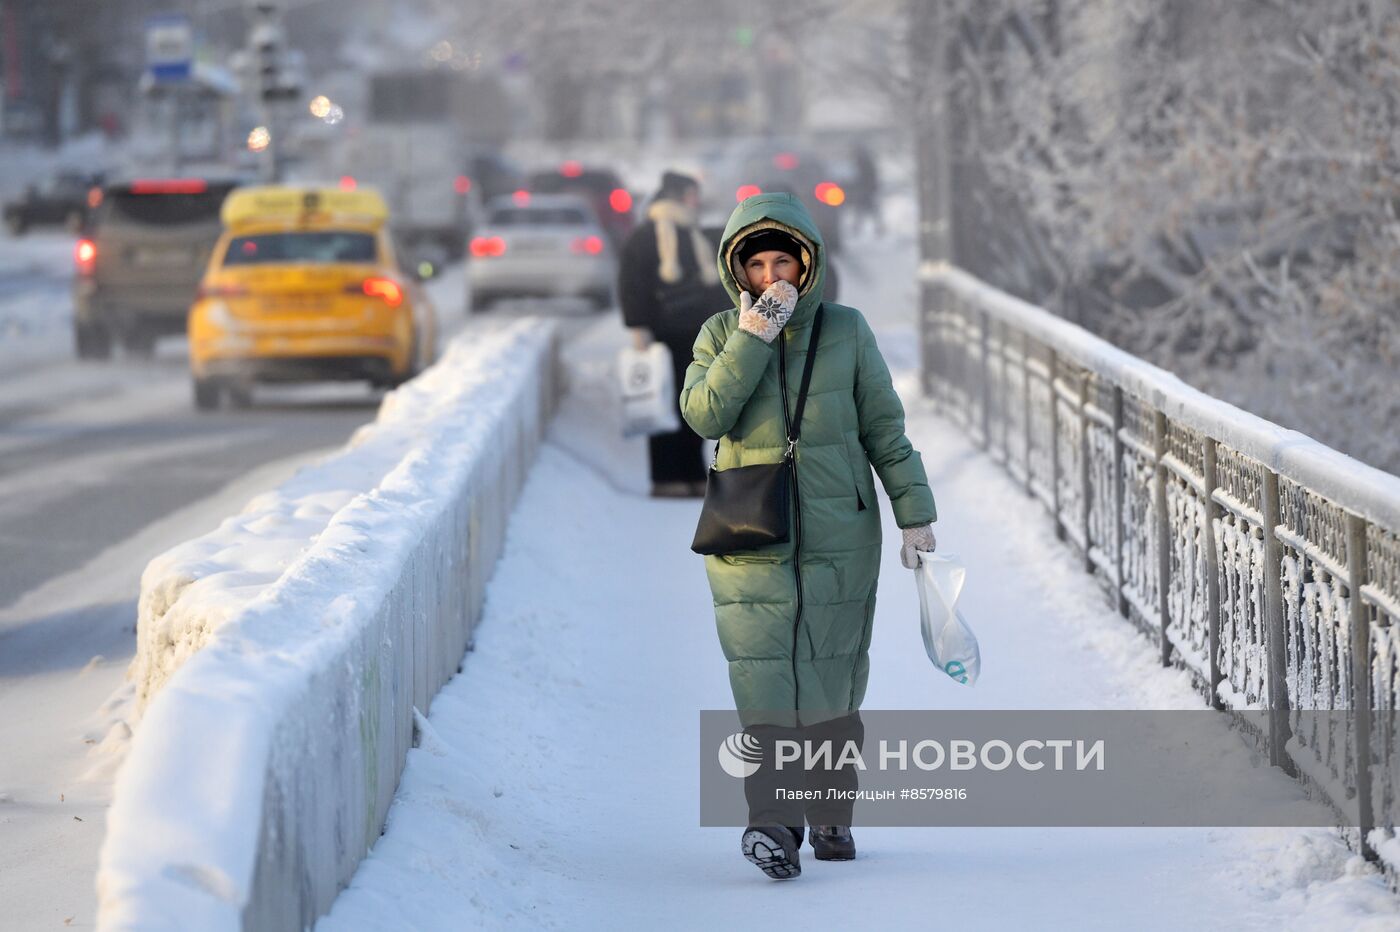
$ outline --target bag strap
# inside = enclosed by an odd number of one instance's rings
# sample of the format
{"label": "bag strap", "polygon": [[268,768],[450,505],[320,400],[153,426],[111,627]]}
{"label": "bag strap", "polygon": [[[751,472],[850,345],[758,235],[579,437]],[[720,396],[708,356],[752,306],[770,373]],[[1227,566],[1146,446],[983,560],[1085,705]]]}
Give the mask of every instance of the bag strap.
{"label": "bag strap", "polygon": [[795,444],[800,437],[803,416],[819,341],[824,305],[819,305],[814,318],[795,410],[793,416],[793,427],[789,439],[791,444]]}

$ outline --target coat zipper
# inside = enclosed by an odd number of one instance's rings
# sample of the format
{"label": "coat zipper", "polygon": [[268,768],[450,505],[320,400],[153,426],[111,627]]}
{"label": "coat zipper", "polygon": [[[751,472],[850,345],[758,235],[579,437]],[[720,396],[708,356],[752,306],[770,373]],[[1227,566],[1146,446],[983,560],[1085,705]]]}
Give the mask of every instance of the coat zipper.
{"label": "coat zipper", "polygon": [[788,410],[788,394],[786,374],[786,345],[788,333],[783,331],[779,336],[779,354],[780,358],[779,377],[785,428],[790,447],[790,468],[792,472],[792,483],[794,518],[794,549],[793,564],[796,587],[796,613],[793,626],[791,663],[794,683],[794,713],[799,710],[799,693],[797,659],[799,629],[803,613],[803,593],[800,558],[802,537],[801,510],[796,448],[791,446],[792,427]]}

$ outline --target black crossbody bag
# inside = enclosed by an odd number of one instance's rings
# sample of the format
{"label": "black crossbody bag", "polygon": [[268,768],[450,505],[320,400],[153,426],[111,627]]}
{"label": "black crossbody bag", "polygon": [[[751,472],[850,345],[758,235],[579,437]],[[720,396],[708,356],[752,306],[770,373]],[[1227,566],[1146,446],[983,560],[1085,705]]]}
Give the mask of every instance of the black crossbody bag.
{"label": "black crossbody bag", "polygon": [[[716,470],[712,464],[708,472],[705,498],[691,550],[699,554],[715,555],[787,542],[790,535],[791,484],[794,479],[793,459],[798,440],[820,334],[823,309],[819,305],[813,323],[793,419],[789,420],[785,358],[780,361],[779,372],[784,421],[788,445],[781,462]],[[785,343],[780,343],[780,351],[785,350]]]}

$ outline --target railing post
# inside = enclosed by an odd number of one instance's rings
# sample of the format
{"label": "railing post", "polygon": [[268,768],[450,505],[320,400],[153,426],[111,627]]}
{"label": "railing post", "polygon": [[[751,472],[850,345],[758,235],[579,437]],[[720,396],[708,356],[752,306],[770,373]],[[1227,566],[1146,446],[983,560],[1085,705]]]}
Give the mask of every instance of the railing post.
{"label": "railing post", "polygon": [[1090,374],[1088,368],[1080,371],[1078,391],[1078,414],[1080,421],[1080,473],[1079,480],[1081,499],[1081,530],[1084,543],[1084,565],[1086,572],[1093,574],[1095,566],[1090,554],[1092,547],[1091,526],[1092,492],[1090,460],[1090,438],[1089,418],[1087,412],[1087,399]]}
{"label": "railing post", "polygon": [[1061,517],[1060,486],[1061,466],[1059,454],[1059,430],[1058,401],[1056,389],[1056,376],[1058,369],[1058,353],[1050,347],[1049,354],[1048,389],[1050,426],[1049,437],[1051,468],[1050,484],[1052,513],[1057,538],[1063,542],[1067,537]]}
{"label": "railing post", "polygon": [[1154,411],[1154,454],[1155,464],[1153,506],[1156,532],[1158,574],[1158,604],[1160,635],[1160,659],[1163,666],[1171,665],[1171,644],[1168,634],[1170,618],[1169,603],[1170,573],[1170,524],[1167,506],[1165,461],[1167,429],[1165,413]]}
{"label": "railing post", "polygon": [[985,310],[979,310],[980,331],[979,336],[982,369],[981,386],[981,410],[982,448],[990,452],[992,448],[990,427],[992,390],[991,381],[990,348],[990,323],[989,316]]}
{"label": "railing post", "polygon": [[1376,861],[1378,857],[1366,836],[1374,825],[1371,770],[1372,694],[1370,651],[1370,624],[1361,590],[1367,584],[1366,547],[1366,524],[1362,517],[1346,512],[1347,543],[1347,564],[1349,588],[1349,619],[1351,652],[1352,711],[1356,738],[1354,742],[1357,798],[1361,853],[1369,860]]}
{"label": "railing post", "polygon": [[1008,328],[1004,325],[1000,328],[999,351],[1001,357],[1002,387],[999,403],[999,411],[1001,434],[1001,444],[1008,472],[1010,472],[1010,409],[1009,388],[1010,384],[1009,373],[1011,362],[1010,357]]}
{"label": "railing post", "polygon": [[1213,497],[1218,484],[1218,453],[1215,441],[1209,437],[1203,437],[1204,485],[1207,541],[1205,550],[1207,571],[1208,646],[1209,654],[1208,670],[1211,706],[1219,711],[1225,707],[1219,695],[1218,687],[1222,679],[1220,667],[1220,631],[1219,556],[1215,534],[1215,522],[1221,518],[1221,507]]}
{"label": "railing post", "polygon": [[1022,393],[1023,411],[1024,454],[1025,485],[1028,496],[1034,496],[1033,486],[1032,411],[1030,382],[1031,378],[1030,359],[1030,338],[1022,331],[1021,338]]}
{"label": "railing post", "polygon": [[933,383],[935,364],[937,357],[935,348],[936,334],[936,323],[933,317],[933,295],[937,286],[921,275],[919,281],[920,363],[920,383],[924,396],[937,399]]}
{"label": "railing post", "polygon": [[1125,451],[1122,436],[1124,425],[1124,394],[1122,388],[1115,384],[1113,388],[1113,471],[1114,501],[1113,529],[1114,541],[1117,603],[1120,616],[1129,618],[1129,604],[1124,591],[1125,587],[1124,552],[1125,545],[1124,522],[1124,503],[1125,493],[1123,472]]}
{"label": "railing post", "polygon": [[1262,507],[1264,542],[1265,622],[1270,719],[1270,762],[1292,775],[1296,772],[1284,748],[1291,731],[1289,720],[1290,703],[1286,680],[1286,625],[1281,582],[1282,546],[1277,535],[1277,528],[1281,522],[1278,475],[1266,467],[1263,473],[1263,498]]}

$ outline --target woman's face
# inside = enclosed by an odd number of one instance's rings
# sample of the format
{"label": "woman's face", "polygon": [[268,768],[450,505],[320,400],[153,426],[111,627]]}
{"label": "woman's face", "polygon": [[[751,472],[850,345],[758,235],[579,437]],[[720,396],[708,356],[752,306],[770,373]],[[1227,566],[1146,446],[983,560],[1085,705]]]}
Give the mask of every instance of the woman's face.
{"label": "woman's face", "polygon": [[776,281],[783,280],[797,287],[801,273],[801,266],[797,259],[786,252],[775,250],[756,253],[743,266],[751,288],[756,295],[760,295]]}

